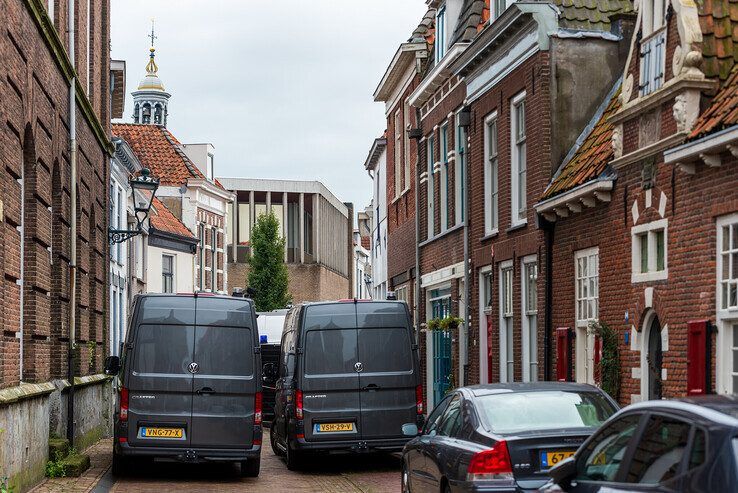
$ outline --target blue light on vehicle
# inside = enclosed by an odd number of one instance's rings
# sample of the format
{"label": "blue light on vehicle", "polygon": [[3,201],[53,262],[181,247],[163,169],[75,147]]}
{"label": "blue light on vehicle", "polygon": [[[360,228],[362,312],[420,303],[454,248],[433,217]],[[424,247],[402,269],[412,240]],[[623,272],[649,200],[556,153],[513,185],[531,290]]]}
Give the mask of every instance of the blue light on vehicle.
{"label": "blue light on vehicle", "polygon": [[268,342],[268,338],[267,335],[260,335],[260,343],[263,344],[267,343]]}

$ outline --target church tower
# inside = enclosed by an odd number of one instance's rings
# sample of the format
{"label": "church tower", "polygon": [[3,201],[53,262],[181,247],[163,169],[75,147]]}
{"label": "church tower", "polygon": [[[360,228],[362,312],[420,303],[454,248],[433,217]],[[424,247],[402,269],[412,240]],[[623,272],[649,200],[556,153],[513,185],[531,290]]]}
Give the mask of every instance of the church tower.
{"label": "church tower", "polygon": [[152,21],[151,43],[149,63],[146,66],[146,74],[138,86],[137,90],[132,93],[134,110],[133,117],[134,123],[153,124],[162,125],[166,127],[168,114],[168,104],[171,94],[165,91],[163,84],[158,76],[158,67],[155,61],[155,55],[154,40],[156,39]]}

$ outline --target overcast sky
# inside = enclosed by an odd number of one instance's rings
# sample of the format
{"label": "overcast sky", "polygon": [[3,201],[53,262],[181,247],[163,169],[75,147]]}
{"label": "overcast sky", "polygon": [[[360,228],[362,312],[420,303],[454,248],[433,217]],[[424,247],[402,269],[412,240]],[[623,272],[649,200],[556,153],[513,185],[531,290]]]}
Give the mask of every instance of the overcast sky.
{"label": "overcast sky", "polygon": [[170,94],[168,128],[183,143],[209,142],[215,145],[216,175],[256,178],[313,179],[322,181],[340,200],[353,202],[356,209],[365,207],[371,198],[372,186],[363,164],[373,140],[385,129],[384,105],[373,101],[372,94],[400,43],[407,40],[425,12],[425,0],[112,0],[112,58],[127,61],[127,96],[124,121],[131,122],[132,104],[130,94],[145,74],[152,17],[156,28],[156,59],[163,84]]}

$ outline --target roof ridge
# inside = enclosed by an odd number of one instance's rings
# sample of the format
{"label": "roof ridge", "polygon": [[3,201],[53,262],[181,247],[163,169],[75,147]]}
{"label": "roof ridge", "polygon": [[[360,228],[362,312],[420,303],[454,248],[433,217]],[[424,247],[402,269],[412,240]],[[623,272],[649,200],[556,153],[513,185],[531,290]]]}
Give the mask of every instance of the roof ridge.
{"label": "roof ridge", "polygon": [[195,178],[199,178],[203,175],[198,168],[192,162],[186,154],[181,148],[182,146],[172,134],[164,127],[159,127],[165,137],[170,144],[183,161],[183,162],[194,179]]}

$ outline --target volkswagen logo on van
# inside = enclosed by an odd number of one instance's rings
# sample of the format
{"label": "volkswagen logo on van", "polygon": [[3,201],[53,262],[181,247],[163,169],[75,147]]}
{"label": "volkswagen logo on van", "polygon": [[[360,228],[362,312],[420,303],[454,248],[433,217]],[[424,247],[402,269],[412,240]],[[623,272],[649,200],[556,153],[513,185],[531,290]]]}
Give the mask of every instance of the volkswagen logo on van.
{"label": "volkswagen logo on van", "polygon": [[354,366],[356,372],[360,372],[359,373],[363,371],[363,364],[360,362],[356,362]]}
{"label": "volkswagen logo on van", "polygon": [[199,370],[199,365],[195,362],[193,362],[189,364],[188,369],[190,373],[194,374],[198,372]]}

